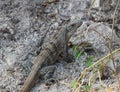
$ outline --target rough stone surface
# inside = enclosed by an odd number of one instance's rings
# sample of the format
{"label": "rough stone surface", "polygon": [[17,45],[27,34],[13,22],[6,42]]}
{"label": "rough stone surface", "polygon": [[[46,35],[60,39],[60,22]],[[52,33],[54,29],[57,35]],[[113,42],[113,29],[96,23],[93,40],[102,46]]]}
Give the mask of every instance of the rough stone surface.
{"label": "rough stone surface", "polygon": [[[113,43],[114,42],[120,44],[119,41],[120,40],[117,36],[113,30],[112,32],[112,30],[109,26],[102,23],[87,22],[83,24],[81,28],[79,28],[79,29],[76,33],[75,36],[72,37],[74,38],[71,38],[71,40],[72,44],[77,45],[81,45],[82,42],[91,44],[94,49],[101,55],[103,56],[108,53],[109,53],[109,47],[110,49],[109,44],[109,43]],[[76,35],[80,35],[78,36],[76,36]],[[112,41],[111,39],[112,36]]]}
{"label": "rough stone surface", "polygon": [[[79,42],[86,41],[86,42],[91,44],[94,49],[96,49],[100,56],[99,58],[108,52],[108,50],[104,44],[105,40],[102,36],[97,33],[93,30],[91,29],[94,29],[101,34],[108,37],[111,35],[111,23],[112,17],[116,3],[112,0],[112,3],[107,6],[109,7],[103,7],[101,6],[100,10],[96,9],[91,9],[88,14],[85,10],[90,7],[90,2],[88,2],[92,0],[0,0],[0,92],[15,92],[22,86],[25,79],[28,74],[29,73],[34,62],[33,61],[40,51],[43,42],[50,41],[52,36],[59,31],[59,28],[70,20],[73,20],[79,18],[84,18],[86,22],[88,20],[88,24],[85,23],[79,30],[83,30],[82,31],[77,33],[73,36],[72,40],[76,40],[71,43],[74,44],[79,44]],[[81,56],[81,57],[74,62],[69,63],[69,64],[65,62],[66,61],[60,59],[56,64],[51,66],[47,66],[40,70],[40,78],[38,79],[36,84],[31,91],[32,92],[69,92],[72,90],[69,86],[70,82],[78,78],[78,77],[81,73],[85,67],[85,62],[84,62],[88,56],[84,55]],[[116,12],[115,21],[115,27],[114,25],[115,32],[120,39],[120,35],[119,20],[120,20],[119,16],[120,4]],[[112,41],[117,45],[117,49],[120,45],[116,42],[120,42],[119,39],[115,40]],[[78,34],[82,34],[84,37],[80,39]],[[94,23],[96,22],[100,22],[98,23]],[[104,23],[100,23],[101,22],[105,22]]]}

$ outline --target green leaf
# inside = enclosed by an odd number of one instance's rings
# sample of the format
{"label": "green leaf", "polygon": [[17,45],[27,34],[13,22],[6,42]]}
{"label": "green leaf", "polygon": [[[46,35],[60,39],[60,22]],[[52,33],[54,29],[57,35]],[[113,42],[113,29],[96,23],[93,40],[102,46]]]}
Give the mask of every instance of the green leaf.
{"label": "green leaf", "polygon": [[77,46],[73,46],[73,48],[72,49],[74,54],[77,53]]}
{"label": "green leaf", "polygon": [[88,91],[91,87],[91,86],[87,84],[82,87],[82,88],[84,91]]}
{"label": "green leaf", "polygon": [[76,87],[77,86],[77,82],[76,81],[72,81],[70,84],[70,87]]}
{"label": "green leaf", "polygon": [[75,55],[75,59],[77,59],[82,55],[82,51],[78,52],[76,52]]}
{"label": "green leaf", "polygon": [[81,56],[82,52],[83,51],[78,52],[80,51],[77,51],[77,46],[73,46],[72,50],[73,50],[75,60],[79,58]]}
{"label": "green leaf", "polygon": [[76,50],[77,46],[73,46],[72,48],[73,52]]}
{"label": "green leaf", "polygon": [[85,60],[85,64],[87,68],[88,67],[92,65],[92,61],[94,60],[94,56],[91,56]]}

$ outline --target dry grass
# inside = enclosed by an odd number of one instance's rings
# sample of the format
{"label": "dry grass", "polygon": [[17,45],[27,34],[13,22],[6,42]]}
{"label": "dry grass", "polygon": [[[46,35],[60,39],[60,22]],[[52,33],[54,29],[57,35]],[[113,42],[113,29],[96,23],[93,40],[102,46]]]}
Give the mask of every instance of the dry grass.
{"label": "dry grass", "polygon": [[[115,50],[111,53],[110,53],[93,64],[87,68],[86,67],[82,73],[81,73],[79,78],[78,78],[76,82],[78,84],[73,88],[72,92],[84,92],[86,91],[81,91],[82,84],[83,85],[85,85],[81,82],[82,83],[78,83],[83,80],[84,80],[86,75],[88,76],[88,83],[87,81],[88,85],[89,86],[93,85],[93,82],[94,84],[98,76],[99,80],[99,86],[103,86],[105,84],[102,83],[100,69],[102,68],[100,67],[105,67],[106,64],[104,63],[107,63],[110,59],[111,55],[115,58],[120,57],[120,48],[119,48]],[[116,78],[118,83],[118,87],[116,88],[120,88],[120,82],[117,78],[118,75],[117,75],[116,71],[113,71],[113,74],[115,78]],[[107,84],[105,89],[108,90],[117,89],[115,88],[110,88]],[[97,92],[95,91],[90,91],[90,90],[94,90],[89,88],[89,90],[88,92]],[[108,92],[115,92],[113,91],[105,91]],[[100,89],[102,90],[104,89]],[[103,91],[99,91],[101,92]],[[91,73],[88,73],[89,72]]]}
{"label": "dry grass", "polygon": [[[113,16],[112,31],[112,35],[110,39],[109,40],[109,45],[107,45],[109,49],[109,51],[110,53],[105,56],[94,63],[90,66],[84,69],[82,73],[81,73],[79,77],[75,82],[75,84],[72,89],[72,92],[120,92],[120,81],[118,73],[115,71],[117,70],[112,70],[111,68],[112,73],[112,77],[113,75],[116,80],[116,82],[112,84],[113,83],[109,84],[105,84],[101,79],[102,75],[101,76],[101,71],[105,66],[106,68],[106,64],[110,61],[112,60],[113,66],[114,64],[114,69],[116,69],[117,66],[115,64],[115,59],[119,57],[120,57],[120,48],[116,49],[117,50],[112,51],[111,46],[111,41],[113,38],[113,34],[115,22],[115,17],[116,13],[119,3],[120,0],[118,0],[117,3],[117,4],[115,8]],[[89,9],[88,8],[88,12],[90,10],[92,6],[95,1],[96,0],[93,0]],[[93,85],[97,85],[97,87],[93,87]],[[87,81],[84,80],[87,78]],[[111,81],[110,79],[109,81]]]}

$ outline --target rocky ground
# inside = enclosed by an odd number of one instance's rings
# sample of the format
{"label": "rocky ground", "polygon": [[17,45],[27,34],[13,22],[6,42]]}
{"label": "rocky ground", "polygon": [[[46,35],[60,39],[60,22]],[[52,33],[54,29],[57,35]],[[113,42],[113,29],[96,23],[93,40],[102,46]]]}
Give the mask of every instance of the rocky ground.
{"label": "rocky ground", "polygon": [[[117,1],[113,3],[113,0],[109,0],[110,2],[105,1],[102,5],[98,7],[94,6],[90,9],[90,0],[0,0],[0,92],[15,92],[22,86],[25,79],[28,74],[29,73],[34,62],[35,57],[39,54],[42,44],[46,42],[46,41],[50,41],[54,33],[58,32],[60,27],[62,26],[70,20],[85,18],[85,22],[77,31],[70,40],[70,44],[76,46],[77,44],[79,52],[83,48],[91,47],[93,49],[89,51],[86,50],[87,55],[84,54],[74,61],[70,63],[65,62],[64,60],[60,59],[56,64],[44,67],[40,71],[40,77],[37,81],[35,86],[32,88],[31,92],[70,92],[71,90],[70,86],[70,82],[77,79],[85,67],[85,61],[90,55],[94,55],[96,60],[106,55],[109,51],[107,44],[111,43],[111,49],[114,50],[120,47],[120,17],[119,13],[120,9],[120,5]],[[117,87],[114,92],[118,92],[118,86],[117,82],[112,78],[110,80],[108,76],[104,81],[104,87],[108,85]],[[112,21],[114,12],[116,7],[114,6],[118,6],[116,10],[114,30],[113,32],[112,27],[113,22]],[[116,61],[120,62],[120,57],[116,57]],[[94,84],[93,88],[99,88],[95,86],[99,83]],[[109,40],[112,34],[113,35],[112,40]],[[70,52],[73,50],[70,48]],[[89,8],[89,11],[86,10]]]}

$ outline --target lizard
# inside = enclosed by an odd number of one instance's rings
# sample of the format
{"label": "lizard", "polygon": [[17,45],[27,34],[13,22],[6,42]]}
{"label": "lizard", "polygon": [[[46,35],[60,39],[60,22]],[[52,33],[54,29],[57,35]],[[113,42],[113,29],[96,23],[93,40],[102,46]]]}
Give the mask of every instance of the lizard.
{"label": "lizard", "polygon": [[53,40],[44,44],[43,45],[41,51],[34,61],[34,63],[31,69],[31,71],[28,76],[23,85],[20,91],[21,92],[30,92],[31,88],[34,86],[36,78],[38,77],[37,74],[38,76],[39,69],[40,69],[45,66],[52,64],[54,64],[59,56],[62,52],[65,54],[66,58],[68,57],[68,47],[67,45],[70,38],[76,31],[78,27],[79,28],[83,23],[84,22],[80,19],[76,20],[75,20],[63,26],[56,35],[53,36]]}

